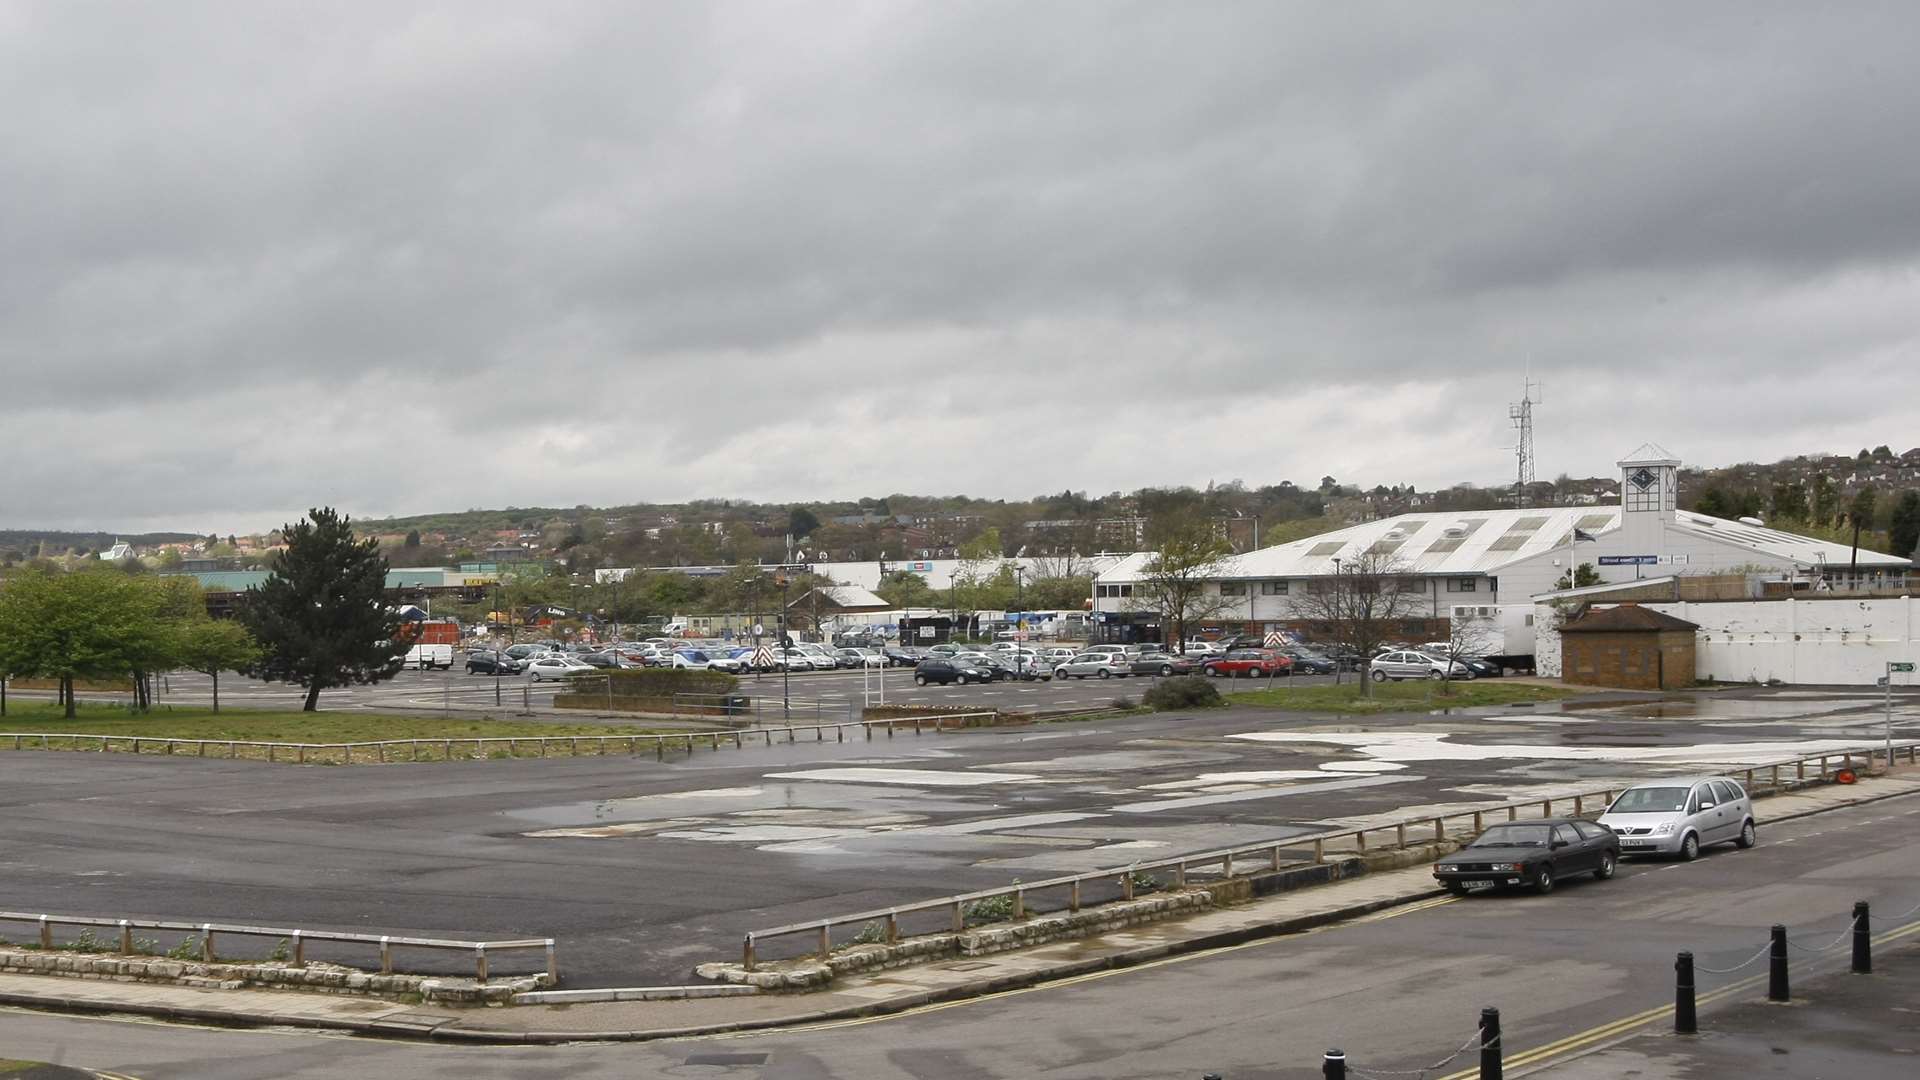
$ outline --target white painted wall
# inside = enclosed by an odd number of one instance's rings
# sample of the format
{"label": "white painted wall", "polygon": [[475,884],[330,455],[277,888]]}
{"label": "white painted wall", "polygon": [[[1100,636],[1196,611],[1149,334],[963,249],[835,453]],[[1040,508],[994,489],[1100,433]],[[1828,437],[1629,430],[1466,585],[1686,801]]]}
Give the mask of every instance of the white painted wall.
{"label": "white painted wall", "polygon": [[[1699,624],[1696,678],[1732,682],[1780,680],[1785,683],[1831,685],[1874,685],[1889,661],[1910,662],[1920,659],[1920,607],[1911,596],[1891,599],[1770,600],[1766,601],[1649,603],[1641,605]],[[1541,676],[1561,675],[1560,634],[1546,629],[1554,615],[1551,605],[1536,605],[1536,664]]]}

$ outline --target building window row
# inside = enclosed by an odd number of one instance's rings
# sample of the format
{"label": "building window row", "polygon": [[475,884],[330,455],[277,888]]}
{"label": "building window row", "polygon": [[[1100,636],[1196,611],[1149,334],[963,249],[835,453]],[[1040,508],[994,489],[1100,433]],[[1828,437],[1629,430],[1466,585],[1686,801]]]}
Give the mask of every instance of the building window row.
{"label": "building window row", "polygon": [[1096,598],[1131,598],[1133,594],[1133,584],[1120,584],[1118,585],[1096,585]]}
{"label": "building window row", "polygon": [[1219,587],[1220,595],[1224,597],[1241,597],[1247,595],[1247,587],[1245,582],[1239,581],[1222,581]]}

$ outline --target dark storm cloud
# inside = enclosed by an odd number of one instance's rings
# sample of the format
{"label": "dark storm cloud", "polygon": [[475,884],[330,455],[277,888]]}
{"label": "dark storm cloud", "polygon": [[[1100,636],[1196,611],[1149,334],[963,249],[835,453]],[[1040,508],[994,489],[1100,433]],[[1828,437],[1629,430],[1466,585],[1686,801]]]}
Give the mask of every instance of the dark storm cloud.
{"label": "dark storm cloud", "polygon": [[[703,496],[828,497],[907,489],[1010,495],[1226,479],[1496,480],[1506,473],[1504,408],[1527,364],[1550,384],[1540,446],[1543,473],[1604,471],[1615,454],[1655,436],[1696,460],[1773,457],[1920,431],[1920,406],[1854,386],[1912,371],[1920,151],[1903,134],[1920,96],[1907,51],[1920,23],[1909,4],[1851,5],[1843,16],[1799,5],[761,4],[13,4],[0,10],[0,369],[17,463],[0,478],[3,523],[270,523],[322,499],[365,513]],[[456,448],[437,473],[399,467],[421,442]]]}

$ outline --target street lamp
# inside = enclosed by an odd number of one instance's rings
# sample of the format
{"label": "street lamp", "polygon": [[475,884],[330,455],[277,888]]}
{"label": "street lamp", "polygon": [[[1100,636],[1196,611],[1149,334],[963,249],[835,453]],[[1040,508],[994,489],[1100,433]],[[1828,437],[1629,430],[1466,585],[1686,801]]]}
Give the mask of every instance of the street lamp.
{"label": "street lamp", "polygon": [[782,653],[782,666],[783,717],[790,723],[790,677],[791,657],[787,650],[787,611],[789,579],[785,574],[777,575],[777,582],[781,590],[781,607],[778,624]]}

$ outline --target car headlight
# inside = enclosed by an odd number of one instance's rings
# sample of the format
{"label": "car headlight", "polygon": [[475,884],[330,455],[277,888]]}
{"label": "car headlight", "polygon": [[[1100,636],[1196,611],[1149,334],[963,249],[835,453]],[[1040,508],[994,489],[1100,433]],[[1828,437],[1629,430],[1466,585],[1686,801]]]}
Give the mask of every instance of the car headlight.
{"label": "car headlight", "polygon": [[1652,835],[1670,835],[1676,830],[1676,823],[1668,821],[1659,824],[1654,827],[1652,831]]}
{"label": "car headlight", "polygon": [[1435,869],[1439,872],[1455,872],[1460,868],[1456,865],[1448,864],[1438,864]]}
{"label": "car headlight", "polygon": [[1516,863],[1494,863],[1490,865],[1490,870],[1494,872],[1517,872],[1522,869],[1522,864]]}

